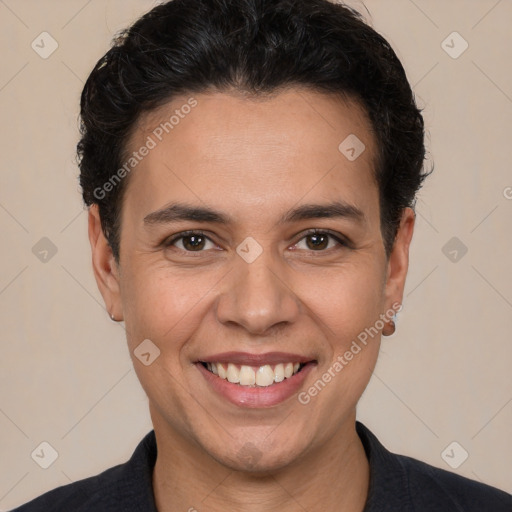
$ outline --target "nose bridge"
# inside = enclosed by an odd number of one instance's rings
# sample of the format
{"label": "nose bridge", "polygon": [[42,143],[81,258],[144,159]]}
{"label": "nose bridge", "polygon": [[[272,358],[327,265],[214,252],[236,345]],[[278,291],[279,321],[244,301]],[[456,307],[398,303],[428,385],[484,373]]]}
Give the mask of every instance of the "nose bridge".
{"label": "nose bridge", "polygon": [[234,271],[229,273],[229,277],[217,305],[217,316],[219,321],[223,323],[236,323],[252,333],[264,333],[272,327],[283,322],[293,322],[297,317],[299,310],[298,302],[293,292],[284,281],[284,273],[280,268],[279,263],[273,256],[270,249],[258,249],[259,254],[255,257],[255,248],[249,240],[249,245],[240,244],[234,266]]}

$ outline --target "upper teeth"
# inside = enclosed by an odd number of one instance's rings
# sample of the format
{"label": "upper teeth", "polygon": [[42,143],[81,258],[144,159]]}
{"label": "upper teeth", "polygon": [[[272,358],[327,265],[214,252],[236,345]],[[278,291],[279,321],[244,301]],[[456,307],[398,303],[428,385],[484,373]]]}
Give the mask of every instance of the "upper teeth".
{"label": "upper teeth", "polygon": [[218,363],[206,363],[208,370],[222,378],[227,380],[232,383],[237,383],[241,385],[250,386],[254,385],[261,386],[268,386],[274,383],[280,382],[298,372],[301,363],[281,363],[274,366],[267,365],[261,366],[255,369],[250,366],[243,365],[240,367],[231,363],[226,364]]}

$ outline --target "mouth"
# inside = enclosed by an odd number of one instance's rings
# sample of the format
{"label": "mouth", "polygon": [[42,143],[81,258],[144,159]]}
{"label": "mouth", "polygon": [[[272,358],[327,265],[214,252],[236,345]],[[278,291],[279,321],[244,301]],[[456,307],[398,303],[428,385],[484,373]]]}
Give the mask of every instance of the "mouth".
{"label": "mouth", "polygon": [[307,377],[317,364],[317,360],[295,354],[276,352],[264,354],[253,354],[237,352],[231,352],[216,355],[198,360],[195,365],[203,376],[209,388],[217,395],[240,407],[261,408],[276,406],[294,396],[304,384]]}
{"label": "mouth", "polygon": [[260,366],[244,365],[239,365],[232,363],[208,362],[200,361],[201,365],[213,374],[233,384],[250,387],[267,387],[277,383],[283,382],[285,379],[289,379],[298,373],[305,367],[307,363],[291,362],[283,362],[274,365],[266,364]]}

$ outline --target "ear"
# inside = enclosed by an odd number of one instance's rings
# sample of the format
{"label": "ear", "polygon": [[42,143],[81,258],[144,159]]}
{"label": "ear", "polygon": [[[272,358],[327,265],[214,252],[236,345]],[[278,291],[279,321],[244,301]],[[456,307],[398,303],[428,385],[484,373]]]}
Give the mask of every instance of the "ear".
{"label": "ear", "polygon": [[415,216],[414,211],[410,208],[405,208],[403,212],[393,247],[388,261],[387,278],[385,287],[386,303],[387,309],[396,303],[402,304],[403,296],[409,261],[409,249],[413,234],[415,222]]}
{"label": "ear", "polygon": [[94,204],[89,208],[88,221],[88,232],[92,253],[92,262],[94,275],[99,289],[101,293],[109,315],[113,315],[117,321],[122,321],[122,307],[120,295],[119,276],[119,270],[110,246],[102,231],[98,205]]}

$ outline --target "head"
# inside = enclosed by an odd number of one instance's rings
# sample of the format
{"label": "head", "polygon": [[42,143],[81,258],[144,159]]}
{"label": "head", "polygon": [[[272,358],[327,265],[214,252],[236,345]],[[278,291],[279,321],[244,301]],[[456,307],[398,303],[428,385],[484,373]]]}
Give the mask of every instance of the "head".
{"label": "head", "polygon": [[[155,428],[233,468],[245,469],[247,440],[257,444],[257,466],[261,471],[286,465],[329,440],[354,414],[355,406],[369,380],[377,358],[383,319],[402,299],[414,222],[414,198],[424,179],[423,162],[425,154],[423,121],[402,66],[388,43],[348,7],[322,0],[174,0],[153,9],[120,35],[89,76],[81,100],[81,138],[78,151],[84,202],[90,207],[89,228],[96,279],[108,309],[125,320],[128,343],[140,381],[148,395]],[[307,364],[293,379],[302,381],[295,393],[279,401],[256,394],[225,396],[210,381],[218,378],[204,366],[218,355],[239,365],[250,355],[273,366],[289,356]],[[158,356],[146,366],[136,356],[142,340],[151,340],[148,351]],[[327,372],[332,377],[316,392],[304,393]],[[362,344],[361,332],[373,333]],[[358,338],[361,351],[351,348]],[[349,350],[354,356],[340,361]]]}

